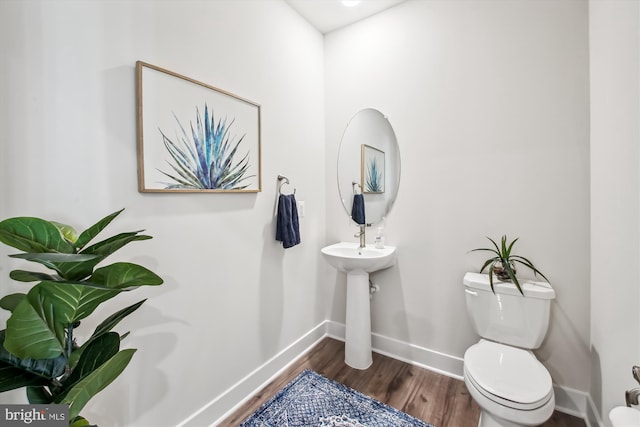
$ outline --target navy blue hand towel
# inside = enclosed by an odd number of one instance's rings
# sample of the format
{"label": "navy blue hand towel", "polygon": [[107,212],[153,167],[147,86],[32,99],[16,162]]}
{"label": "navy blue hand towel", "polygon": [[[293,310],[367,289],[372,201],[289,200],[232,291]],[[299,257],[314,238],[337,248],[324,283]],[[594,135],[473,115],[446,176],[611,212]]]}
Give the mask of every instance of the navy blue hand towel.
{"label": "navy blue hand towel", "polygon": [[365,224],[365,213],[364,196],[361,194],[353,194],[353,203],[351,215],[352,219],[358,224],[363,225]]}
{"label": "navy blue hand towel", "polygon": [[276,240],[282,241],[284,248],[288,248],[296,245],[300,243],[299,221],[295,196],[293,194],[285,195],[280,194],[278,202],[278,206],[276,230]]}

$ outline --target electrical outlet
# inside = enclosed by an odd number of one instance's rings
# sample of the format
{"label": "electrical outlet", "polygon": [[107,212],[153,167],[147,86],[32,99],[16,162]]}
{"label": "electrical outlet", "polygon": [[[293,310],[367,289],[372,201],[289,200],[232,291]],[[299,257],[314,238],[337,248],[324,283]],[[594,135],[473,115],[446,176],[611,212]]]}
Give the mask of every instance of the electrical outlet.
{"label": "electrical outlet", "polygon": [[298,216],[301,218],[305,217],[305,202],[303,201],[297,201],[297,204]]}

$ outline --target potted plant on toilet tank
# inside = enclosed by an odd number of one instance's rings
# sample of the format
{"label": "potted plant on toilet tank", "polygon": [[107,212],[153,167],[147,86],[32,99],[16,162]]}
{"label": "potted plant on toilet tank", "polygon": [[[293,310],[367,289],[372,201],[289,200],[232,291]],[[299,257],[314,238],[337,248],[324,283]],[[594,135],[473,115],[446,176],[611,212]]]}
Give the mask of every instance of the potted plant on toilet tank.
{"label": "potted plant on toilet tank", "polygon": [[492,291],[494,288],[493,280],[494,274],[500,281],[510,281],[515,285],[521,294],[524,294],[516,274],[516,263],[526,266],[534,272],[534,275],[541,275],[548,283],[548,279],[535,267],[531,261],[524,257],[512,253],[512,249],[518,238],[516,238],[509,243],[505,234],[503,235],[499,246],[493,239],[486,237],[492,243],[493,247],[487,248],[475,248],[469,252],[480,251],[490,252],[493,256],[486,260],[480,270],[481,273],[488,269],[489,280]]}
{"label": "potted plant on toilet tank", "polygon": [[78,414],[89,400],[116,379],[129,363],[136,349],[120,349],[120,343],[128,333],[120,334],[112,330],[121,320],[139,308],[145,300],[123,308],[103,320],[89,336],[89,330],[82,335],[90,337],[83,343],[77,342],[74,333],[84,319],[93,313],[100,304],[123,293],[145,285],[160,285],[164,280],[143,266],[126,262],[117,262],[96,268],[107,257],[131,242],[151,239],[148,235],[141,234],[143,230],[121,233],[91,244],[94,239],[123,210],[119,210],[103,218],[80,234],[69,226],[33,217],[15,217],[0,222],[0,242],[24,252],[9,256],[43,265],[54,272],[14,270],[8,275],[15,281],[28,283],[37,282],[27,292],[5,295],[0,301],[0,307],[11,312],[4,330],[0,330],[0,393],[24,387],[30,404],[69,404],[69,424],[74,427],[88,426],[89,422]]}

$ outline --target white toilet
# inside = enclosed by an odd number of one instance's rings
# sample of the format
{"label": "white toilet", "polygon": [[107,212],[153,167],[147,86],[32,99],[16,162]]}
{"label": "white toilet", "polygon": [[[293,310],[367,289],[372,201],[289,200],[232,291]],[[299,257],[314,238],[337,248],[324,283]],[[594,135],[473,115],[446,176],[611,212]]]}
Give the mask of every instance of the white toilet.
{"label": "white toilet", "polygon": [[531,352],[541,345],[548,328],[551,300],[555,298],[555,293],[549,284],[540,282],[520,282],[524,292],[524,298],[512,283],[494,281],[495,294],[491,291],[488,275],[468,272],[464,277],[467,310],[475,330],[481,337],[480,341],[466,350],[464,357],[464,381],[471,395],[481,408],[479,427],[500,427],[537,426],[545,422],[553,413],[555,401],[550,374]]}

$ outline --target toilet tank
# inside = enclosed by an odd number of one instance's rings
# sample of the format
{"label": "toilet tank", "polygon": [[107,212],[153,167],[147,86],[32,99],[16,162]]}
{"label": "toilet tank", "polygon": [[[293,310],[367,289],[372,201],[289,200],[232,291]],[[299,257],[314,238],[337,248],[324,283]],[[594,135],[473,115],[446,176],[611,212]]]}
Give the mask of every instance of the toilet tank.
{"label": "toilet tank", "polygon": [[509,345],[526,349],[535,349],[540,346],[547,332],[549,320],[551,300],[555,298],[555,292],[547,282],[519,281],[525,295],[523,297],[514,284],[509,282],[500,282],[494,278],[494,285],[495,295],[491,290],[488,274],[466,273],[463,281],[465,289],[466,303],[467,310],[475,330],[483,338]]}

